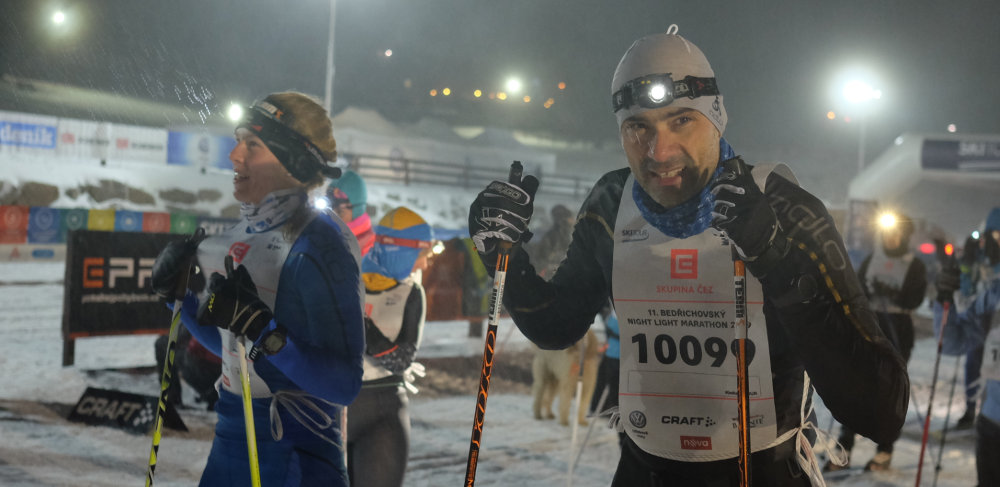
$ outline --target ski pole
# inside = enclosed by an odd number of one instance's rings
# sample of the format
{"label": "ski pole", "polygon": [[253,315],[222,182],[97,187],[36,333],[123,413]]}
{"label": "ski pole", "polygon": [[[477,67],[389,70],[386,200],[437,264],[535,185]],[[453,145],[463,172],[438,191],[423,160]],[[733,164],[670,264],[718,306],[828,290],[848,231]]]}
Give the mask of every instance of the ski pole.
{"label": "ski pole", "polygon": [[[245,428],[248,446],[248,454],[252,487],[261,487],[255,429],[249,374],[249,369],[243,337],[238,337],[236,341],[237,347],[237,352],[240,358],[240,373],[242,389],[244,415],[245,417]],[[227,260],[232,259],[227,256]]]}
{"label": "ski pole", "polygon": [[[237,352],[240,362],[240,374],[245,424],[251,480],[251,486],[256,487],[261,486],[253,409],[247,354],[243,336],[237,336],[236,340]],[[226,255],[224,262],[228,277],[234,274],[232,255]]]}
{"label": "ski pole", "polygon": [[576,408],[576,415],[571,414],[569,419],[572,423],[571,441],[569,455],[571,460],[568,462],[567,479],[567,487],[572,487],[572,481],[574,466],[574,458],[573,451],[576,444],[578,433],[578,421],[575,419],[578,418],[583,407],[582,402],[583,374],[583,370],[587,344],[587,335],[579,342],[580,348],[578,367],[576,378],[575,398]]}
{"label": "ski pole", "polygon": [[610,386],[606,385],[603,390],[596,407],[583,440],[573,460],[573,466],[578,463],[583,451],[585,448],[588,442],[594,426],[598,417],[599,417],[604,404],[609,393]]}
{"label": "ski pole", "polygon": [[[164,365],[161,375],[160,392],[154,427],[145,485],[149,487],[153,485],[155,470],[158,459],[158,450],[161,439],[162,428],[169,394],[168,390],[173,378],[175,351],[178,338],[183,300],[187,290],[188,279],[193,261],[193,257],[183,264],[183,273],[179,276],[175,290],[175,298],[170,328],[168,334],[168,340]],[[197,245],[205,236],[205,229],[199,227],[190,238]]]}
{"label": "ski pole", "polygon": [[750,457],[751,451],[749,417],[749,394],[747,352],[748,331],[747,312],[745,266],[743,261],[739,259],[733,246],[733,258],[735,301],[735,328],[737,344],[737,383],[738,425],[739,449],[738,464],[741,487],[747,487],[751,486],[750,477]]}
{"label": "ski pole", "polygon": [[[500,310],[502,303],[503,290],[512,244],[508,242],[503,241],[498,244],[499,249],[490,299],[488,318],[488,325],[482,362],[480,383],[467,463],[465,486],[470,487],[474,485],[476,471],[480,449],[490,378],[492,370]],[[519,161],[514,161],[510,168],[509,182],[521,182],[523,167]]]}
{"label": "ski pole", "polygon": [[944,331],[947,323],[950,302],[946,301],[942,303],[942,310],[941,327],[939,332],[936,357],[932,377],[931,387],[926,416],[925,416],[917,475],[916,478],[915,487],[919,487],[921,481],[925,450],[927,445],[931,414],[932,414],[933,399],[936,387],[936,383],[938,376],[939,368],[942,352]]}
{"label": "ski pole", "polygon": [[941,465],[948,427],[950,420],[950,410],[952,403],[957,381],[958,371],[960,367],[961,355],[957,355],[950,390],[948,403],[948,407],[946,411],[946,415],[938,452],[934,478],[932,486],[936,487],[939,474],[941,470]]}

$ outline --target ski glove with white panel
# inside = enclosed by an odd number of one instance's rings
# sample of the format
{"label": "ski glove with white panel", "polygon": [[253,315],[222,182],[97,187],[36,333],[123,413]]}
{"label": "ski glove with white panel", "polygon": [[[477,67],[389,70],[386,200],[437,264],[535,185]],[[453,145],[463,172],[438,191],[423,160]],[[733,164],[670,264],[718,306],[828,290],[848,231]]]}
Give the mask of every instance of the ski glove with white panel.
{"label": "ski glove with white panel", "polygon": [[194,234],[182,240],[175,240],[168,243],[161,251],[153,264],[150,281],[153,292],[162,297],[173,300],[183,297],[185,291],[178,289],[180,280],[184,273],[188,272],[187,288],[199,293],[205,287],[204,277],[200,272],[195,262],[198,245],[205,239],[204,229],[199,228]]}
{"label": "ski glove with white panel", "polygon": [[750,170],[741,159],[735,158],[722,162],[723,170],[718,178],[711,183],[711,192],[716,198],[711,225],[729,238],[735,246],[741,260],[751,263],[771,248],[778,233],[778,224],[776,215],[754,180]]}
{"label": "ski glove with white panel", "polygon": [[208,289],[208,296],[198,309],[198,323],[205,326],[210,325],[229,330],[237,336],[245,336],[252,341],[257,341],[263,331],[268,325],[273,316],[268,306],[259,299],[257,289],[245,267],[241,265],[233,271],[232,256],[226,256],[225,265],[227,273],[225,277],[218,273],[213,273],[209,280]]}
{"label": "ski glove with white panel", "polygon": [[515,244],[528,242],[532,235],[528,228],[528,224],[532,215],[534,198],[539,182],[534,176],[529,175],[524,177],[515,176],[510,182],[494,181],[480,193],[470,206],[469,221],[470,235],[487,268],[492,271],[491,266],[496,262],[497,243],[503,241]]}

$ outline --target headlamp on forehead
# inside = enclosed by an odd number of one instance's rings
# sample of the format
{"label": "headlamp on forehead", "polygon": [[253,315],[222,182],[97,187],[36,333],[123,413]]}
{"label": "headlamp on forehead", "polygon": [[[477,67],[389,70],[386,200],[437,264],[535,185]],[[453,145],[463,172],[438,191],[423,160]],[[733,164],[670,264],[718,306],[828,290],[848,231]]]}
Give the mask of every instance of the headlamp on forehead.
{"label": "headlamp on forehead", "polygon": [[272,103],[261,101],[250,107],[244,119],[236,128],[245,128],[261,139],[268,148],[294,178],[302,182],[308,182],[319,172],[327,177],[336,178],[342,173],[339,168],[329,165],[322,153],[313,143],[281,121],[284,112]]}
{"label": "headlamp on forehead", "polygon": [[664,107],[672,103],[676,99],[684,97],[693,99],[701,96],[720,95],[715,78],[704,78],[692,76],[687,76],[681,80],[673,80],[670,73],[643,76],[626,82],[622,87],[612,95],[612,104],[614,112],[624,109],[629,109],[636,105],[648,109]]}

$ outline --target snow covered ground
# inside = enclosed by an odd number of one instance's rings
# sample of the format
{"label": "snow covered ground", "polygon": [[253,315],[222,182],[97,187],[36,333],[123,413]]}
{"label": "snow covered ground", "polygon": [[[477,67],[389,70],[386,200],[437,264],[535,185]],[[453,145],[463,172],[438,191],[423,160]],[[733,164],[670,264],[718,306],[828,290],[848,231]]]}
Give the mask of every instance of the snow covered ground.
{"label": "snow covered ground", "polygon": [[[151,438],[104,427],[87,427],[64,419],[88,385],[148,395],[157,394],[158,378],[151,373],[137,374],[120,370],[154,365],[153,336],[90,338],[76,341],[76,363],[71,367],[61,367],[62,263],[0,263],[0,486],[114,486],[143,484]],[[531,418],[531,397],[525,394],[491,387],[477,478],[478,485],[543,486],[566,484],[571,429],[549,421],[537,421]],[[412,440],[406,485],[423,486],[459,485],[463,479],[477,391],[464,395],[430,398],[418,394],[411,398]],[[161,443],[156,485],[196,485],[211,443],[214,413],[193,409],[182,409],[180,414],[191,431],[184,433],[167,430]],[[922,427],[913,402],[889,472],[860,474],[834,481],[830,485],[889,486],[914,484]],[[600,423],[593,430],[570,484],[576,486],[604,486],[610,483],[617,461],[617,437]],[[420,357],[481,356],[483,340],[468,338],[466,322],[431,322],[427,326]],[[974,437],[968,432],[949,432],[938,483],[942,487],[975,485]],[[918,340],[909,366],[915,401],[925,413],[935,358],[935,342],[925,333]],[[942,358],[931,429],[940,430],[944,421],[955,358]],[[501,322],[497,353],[528,348],[528,343],[510,322]],[[852,463],[861,467],[874,453],[874,444],[862,438],[853,452]],[[933,479],[939,439],[934,438],[924,465],[924,484],[929,485]],[[951,410],[951,423],[963,412],[961,373]],[[818,425],[825,430],[832,423],[821,401],[817,401]]]}

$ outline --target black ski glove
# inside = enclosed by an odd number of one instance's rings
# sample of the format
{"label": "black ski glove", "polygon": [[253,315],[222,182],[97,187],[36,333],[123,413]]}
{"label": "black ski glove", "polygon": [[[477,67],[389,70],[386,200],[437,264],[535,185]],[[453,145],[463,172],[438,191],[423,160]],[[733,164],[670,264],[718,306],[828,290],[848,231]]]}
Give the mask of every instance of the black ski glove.
{"label": "black ski glove", "polygon": [[229,330],[237,336],[245,336],[255,342],[273,317],[271,311],[259,298],[256,287],[245,267],[241,266],[233,270],[232,256],[226,256],[225,265],[227,273],[225,277],[218,273],[213,273],[209,280],[207,299],[200,304],[198,312],[198,323],[206,326],[210,325]]}
{"label": "black ski glove", "polygon": [[750,170],[741,159],[735,158],[722,162],[723,170],[719,177],[711,183],[711,192],[717,198],[712,214],[712,226],[727,236],[735,246],[741,259],[748,262],[754,261],[772,246],[777,234],[778,225],[775,213],[753,179]]}
{"label": "black ski glove", "polygon": [[954,293],[959,289],[961,284],[960,277],[961,273],[959,267],[945,265],[939,272],[935,281],[935,285],[937,292],[936,300],[942,303],[954,301]]}
{"label": "black ski glove", "polygon": [[197,249],[202,240],[206,238],[204,229],[198,228],[194,234],[182,240],[177,240],[169,242],[158,255],[152,267],[150,282],[153,292],[172,301],[183,297],[185,291],[178,289],[183,273],[188,272],[187,288],[199,293],[204,287],[204,277],[200,272],[196,262]]}
{"label": "black ski glove", "polygon": [[533,210],[533,201],[539,182],[534,176],[529,175],[522,178],[520,174],[512,172],[510,182],[494,181],[480,193],[470,206],[469,221],[470,234],[480,256],[491,276],[496,263],[497,243],[503,241],[515,244],[528,242],[533,234],[527,229]]}

